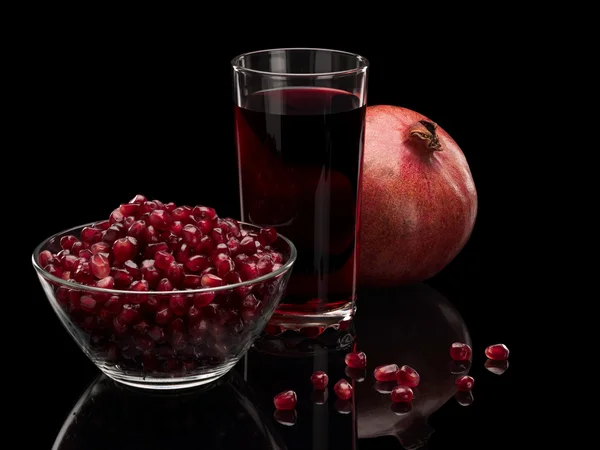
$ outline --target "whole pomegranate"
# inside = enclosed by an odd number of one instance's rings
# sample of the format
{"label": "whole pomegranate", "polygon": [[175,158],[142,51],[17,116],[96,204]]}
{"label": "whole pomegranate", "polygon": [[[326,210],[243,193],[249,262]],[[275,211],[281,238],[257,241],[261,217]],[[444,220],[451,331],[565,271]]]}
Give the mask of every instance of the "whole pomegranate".
{"label": "whole pomegranate", "polygon": [[367,108],[362,193],[361,241],[359,282],[363,285],[379,286],[416,283],[431,277],[444,268],[461,250],[471,234],[477,214],[477,194],[468,164],[459,146],[446,132],[420,113],[397,106],[380,105]]}

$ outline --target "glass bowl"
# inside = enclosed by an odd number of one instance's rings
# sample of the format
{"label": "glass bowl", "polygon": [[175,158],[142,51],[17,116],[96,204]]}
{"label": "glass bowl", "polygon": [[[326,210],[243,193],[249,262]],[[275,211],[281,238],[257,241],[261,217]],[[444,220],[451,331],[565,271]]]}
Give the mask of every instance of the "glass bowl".
{"label": "glass bowl", "polygon": [[[79,236],[82,229],[94,223],[72,228],[53,235],[37,246],[32,256],[32,263],[49,301],[59,319],[81,349],[102,372],[114,380],[131,386],[150,389],[177,389],[193,387],[214,381],[229,371],[245,353],[262,332],[282,297],[296,258],[296,249],[291,241],[280,234],[271,246],[283,255],[282,265],[278,270],[249,281],[212,288],[170,291],[147,291],[141,292],[93,287],[62,279],[47,272],[38,264],[40,252],[47,250],[53,253],[60,251],[60,238],[66,235]],[[177,316],[168,305],[173,296],[184,296],[185,312]],[[259,231],[258,227],[240,222],[242,230]],[[191,317],[188,312],[192,305],[198,306]],[[212,302],[205,304],[214,295]]]}

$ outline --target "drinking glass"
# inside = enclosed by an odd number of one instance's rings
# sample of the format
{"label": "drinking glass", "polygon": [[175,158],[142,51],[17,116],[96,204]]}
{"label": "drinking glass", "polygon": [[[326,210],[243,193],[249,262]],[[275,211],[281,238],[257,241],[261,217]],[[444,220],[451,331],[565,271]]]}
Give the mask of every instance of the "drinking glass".
{"label": "drinking glass", "polygon": [[232,61],[236,136],[242,220],[260,226],[274,227],[296,244],[298,255],[287,291],[270,322],[288,329],[316,326],[325,327],[351,319],[355,310],[357,269],[359,246],[360,189],[364,143],[368,61],[364,57],[343,51],[305,48],[287,48],[251,52],[237,56]]}

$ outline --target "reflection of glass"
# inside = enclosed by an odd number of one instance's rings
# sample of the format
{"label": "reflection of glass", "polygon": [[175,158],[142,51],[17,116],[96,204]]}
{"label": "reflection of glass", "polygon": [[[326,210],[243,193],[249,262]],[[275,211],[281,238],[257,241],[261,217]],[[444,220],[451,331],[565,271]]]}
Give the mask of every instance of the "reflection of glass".
{"label": "reflection of glass", "polygon": [[103,376],[97,378],[79,400],[67,418],[53,446],[53,450],[129,450],[136,449],[153,450],[206,448],[211,449],[287,449],[273,426],[271,419],[262,415],[252,402],[242,380],[233,371],[214,383],[188,393],[182,391],[166,393],[145,392],[120,385]]}
{"label": "reflection of glass", "polygon": [[[355,316],[357,347],[368,355],[368,363],[371,370],[367,372],[368,382],[355,383],[355,393],[358,415],[358,437],[362,439],[388,435],[395,436],[405,448],[422,448],[434,430],[427,423],[427,418],[456,393],[455,380],[457,375],[452,373],[450,365],[449,347],[454,342],[464,342],[471,345],[471,340],[465,324],[459,313],[439,292],[424,284],[411,287],[386,289],[360,293],[361,301],[360,313]],[[406,364],[418,370],[422,381],[415,391],[415,396],[410,409],[399,406],[392,406],[389,395],[383,395],[375,391],[371,368],[388,363]],[[468,372],[467,364],[464,373]]]}
{"label": "reflection of glass", "polygon": [[236,57],[232,62],[234,79],[235,119],[240,186],[242,220],[263,226],[273,226],[292,240],[298,249],[298,257],[286,296],[273,317],[272,322],[295,328],[299,325],[326,325],[350,318],[354,311],[359,225],[359,194],[365,121],[368,61],[361,56],[340,51],[317,49],[277,49],[249,53]]}

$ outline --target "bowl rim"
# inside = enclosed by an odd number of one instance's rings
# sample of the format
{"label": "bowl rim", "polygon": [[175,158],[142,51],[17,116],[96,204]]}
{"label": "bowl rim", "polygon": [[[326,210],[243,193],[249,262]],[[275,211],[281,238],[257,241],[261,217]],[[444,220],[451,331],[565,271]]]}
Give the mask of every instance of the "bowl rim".
{"label": "bowl rim", "polygon": [[[253,279],[233,284],[228,284],[217,287],[205,287],[197,289],[162,291],[134,291],[114,289],[99,288],[94,286],[89,286],[72,281],[68,281],[51,274],[39,265],[37,256],[38,257],[42,250],[51,240],[55,239],[59,236],[87,226],[92,226],[100,221],[96,221],[72,227],[56,233],[43,240],[34,250],[31,257],[32,264],[38,275],[56,283],[69,288],[97,293],[120,295],[165,295],[207,293],[217,293],[224,291],[232,290],[236,288],[256,284],[276,277],[290,270],[295,262],[297,257],[297,250],[293,242],[278,232],[278,237],[282,238],[290,248],[290,257],[280,268],[273,272]],[[257,229],[263,228],[260,226],[241,221],[237,221],[240,225]]]}

